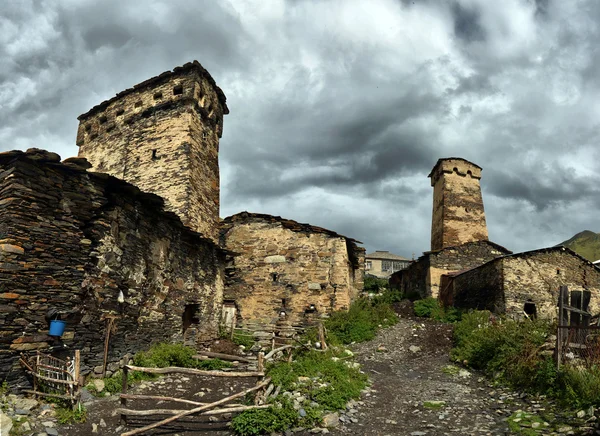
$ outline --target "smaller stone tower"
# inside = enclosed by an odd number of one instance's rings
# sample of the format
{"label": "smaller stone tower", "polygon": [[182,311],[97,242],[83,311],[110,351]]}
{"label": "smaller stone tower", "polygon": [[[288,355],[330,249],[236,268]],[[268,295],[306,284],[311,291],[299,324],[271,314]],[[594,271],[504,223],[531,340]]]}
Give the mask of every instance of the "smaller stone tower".
{"label": "smaller stone tower", "polygon": [[449,158],[439,159],[429,175],[431,179],[431,186],[434,187],[431,241],[431,250],[433,251],[474,241],[488,240],[488,234],[480,185],[481,173],[482,168],[462,158]]}
{"label": "smaller stone tower", "polygon": [[217,242],[219,222],[219,192],[220,184],[218,154],[224,115],[229,113],[225,96],[212,77],[198,62],[194,61],[147,80],[94,107],[77,118],[80,122],[76,142],[79,147],[79,157],[85,157],[92,165],[91,171],[106,173],[136,185],[141,190],[159,195],[165,200],[167,209],[178,214],[185,225]]}

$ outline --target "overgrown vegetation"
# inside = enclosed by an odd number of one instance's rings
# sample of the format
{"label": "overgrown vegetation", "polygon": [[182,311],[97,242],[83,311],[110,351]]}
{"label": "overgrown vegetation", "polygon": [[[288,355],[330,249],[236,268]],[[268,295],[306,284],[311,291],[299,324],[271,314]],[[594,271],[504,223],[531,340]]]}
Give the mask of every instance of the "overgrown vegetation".
{"label": "overgrown vegetation", "polygon": [[414,302],[414,309],[415,315],[432,319],[444,322],[455,322],[460,320],[462,315],[461,311],[459,309],[452,307],[444,308],[437,298],[428,297]]}
{"label": "overgrown vegetation", "polygon": [[[144,367],[160,368],[173,366],[209,370],[217,370],[232,367],[230,363],[217,359],[198,360],[191,357],[197,352],[192,348],[181,344],[159,343],[154,345],[147,352],[140,352],[135,355],[133,359],[134,365]],[[86,386],[89,392],[97,396],[101,396],[103,392],[113,394],[121,392],[122,388],[122,371],[117,371],[114,375],[103,379],[104,383],[104,391],[98,392],[92,382]],[[128,373],[128,384],[132,385],[144,380],[152,380],[158,377],[155,375],[138,371],[133,371]]]}
{"label": "overgrown vegetation", "polygon": [[252,347],[255,343],[254,336],[251,331],[240,329],[236,329],[232,336],[232,342],[239,346],[243,346],[248,349]]}
{"label": "overgrown vegetation", "polygon": [[[343,409],[350,400],[359,398],[361,391],[367,387],[368,377],[360,371],[360,366],[349,359],[354,355],[342,345],[371,340],[379,328],[390,326],[397,322],[397,316],[386,299],[385,291],[381,299],[360,299],[353,303],[348,312],[336,312],[324,323],[327,333],[327,341],[330,347],[327,351],[300,349],[293,362],[278,362],[267,367],[267,373],[272,379],[273,385],[280,386],[283,392],[295,391],[301,393],[302,402],[300,410],[296,410],[290,398],[284,395],[279,395],[268,409],[248,410],[234,417],[232,421],[232,430],[242,436],[250,436],[281,432],[292,427],[312,427],[319,423],[324,412]],[[311,331],[303,338],[303,342],[314,343],[317,339],[316,331]]]}
{"label": "overgrown vegetation", "polygon": [[56,413],[56,417],[59,424],[82,423],[86,421],[87,417],[87,412],[85,407],[80,403],[78,405],[74,410],[69,403],[61,404],[55,409]]}
{"label": "overgrown vegetation", "polygon": [[390,304],[377,300],[372,301],[366,298],[362,298],[354,302],[347,312],[336,312],[332,314],[330,318],[325,321],[324,325],[328,332],[328,340],[333,344],[349,344],[355,342],[361,342],[373,339],[378,329],[382,327],[388,327],[396,323],[398,319]]}
{"label": "overgrown vegetation", "polygon": [[526,391],[547,395],[557,399],[566,407],[581,408],[600,405],[600,367],[594,366],[584,369],[565,364],[558,372],[552,357],[540,354],[540,349],[550,334],[555,332],[555,326],[544,320],[529,320],[517,321],[503,318],[493,319],[488,311],[477,311],[463,315],[461,321],[456,324],[454,331],[455,346],[451,352],[451,357],[455,360],[471,367],[482,370],[495,379]]}

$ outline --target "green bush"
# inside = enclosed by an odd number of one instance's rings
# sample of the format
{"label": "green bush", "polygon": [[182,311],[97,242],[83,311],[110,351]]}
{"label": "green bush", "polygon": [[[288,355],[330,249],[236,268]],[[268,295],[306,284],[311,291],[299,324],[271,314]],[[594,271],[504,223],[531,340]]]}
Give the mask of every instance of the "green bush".
{"label": "green bush", "polygon": [[383,292],[389,289],[389,284],[387,279],[383,279],[368,275],[364,275],[363,291],[370,293],[376,293]]}
{"label": "green bush", "polygon": [[414,301],[414,309],[415,315],[445,322],[455,322],[460,320],[462,314],[460,310],[452,307],[446,308],[443,307],[438,299],[431,297]]}
{"label": "green bush", "polygon": [[247,330],[238,330],[234,332],[232,338],[232,342],[239,346],[243,346],[246,348],[251,348],[255,343],[254,337],[253,333]]}
{"label": "green bush", "polygon": [[75,409],[72,409],[70,405],[61,405],[56,408],[56,417],[59,424],[82,423],[86,421],[87,417],[87,412],[84,406],[80,402]]}
{"label": "green bush", "polygon": [[351,399],[359,397],[361,390],[365,388],[367,383],[367,376],[361,373],[359,369],[353,367],[344,360],[338,357],[334,351],[323,352],[311,351],[303,354],[296,358],[292,363],[282,362],[267,368],[267,373],[272,379],[273,384],[281,386],[285,390],[300,389],[297,385],[298,377],[318,378],[319,383],[326,385],[314,389],[311,382],[303,387],[306,395],[318,403],[326,410],[336,410],[343,407]]}
{"label": "green bush", "polygon": [[379,326],[385,327],[393,325],[397,322],[397,316],[389,304],[381,303],[373,303],[365,298],[355,301],[347,312],[342,311],[333,313],[330,318],[326,320],[324,324],[328,332],[328,340],[333,343],[349,344],[355,342],[363,342],[374,338]]}
{"label": "green bush", "polygon": [[281,398],[268,409],[258,409],[245,411],[233,418],[231,424],[231,429],[237,434],[241,436],[251,436],[276,433],[281,433],[293,427],[312,427],[320,421],[320,415],[319,410],[309,406],[303,407],[307,416],[301,417],[298,411],[295,410],[290,400],[285,398]]}

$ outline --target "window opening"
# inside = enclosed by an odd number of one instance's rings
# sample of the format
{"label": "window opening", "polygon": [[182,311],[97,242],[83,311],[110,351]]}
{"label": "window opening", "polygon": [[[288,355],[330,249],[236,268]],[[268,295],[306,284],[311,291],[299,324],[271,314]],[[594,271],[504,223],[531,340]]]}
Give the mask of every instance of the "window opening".
{"label": "window opening", "polygon": [[139,102],[138,100],[135,104],[135,108],[141,108],[142,104],[142,103],[141,99]]}
{"label": "window opening", "polygon": [[152,152],[152,159],[155,160],[157,159],[157,149],[153,149]]}
{"label": "window opening", "polygon": [[183,93],[183,87],[182,85],[178,85],[173,88],[173,94],[176,95],[182,95]]}
{"label": "window opening", "polygon": [[536,305],[530,298],[524,305],[524,311],[528,316],[532,318],[536,318],[537,316],[537,310]]}
{"label": "window opening", "polygon": [[119,109],[116,113],[116,116],[122,116],[124,114],[125,110],[123,108]]}
{"label": "window opening", "polygon": [[103,124],[107,122],[107,117],[103,115],[104,116],[99,117],[99,120],[100,124]]}
{"label": "window opening", "polygon": [[280,276],[276,273],[271,273],[272,282],[277,282],[279,277]]}
{"label": "window opening", "polygon": [[200,306],[199,304],[187,304],[185,308],[182,318],[183,324],[183,333],[192,325],[196,324],[200,324],[200,321],[198,313]]}
{"label": "window opening", "polygon": [[158,100],[162,99],[163,95],[162,92],[158,92],[156,93],[155,93],[153,97],[155,99],[153,100]]}

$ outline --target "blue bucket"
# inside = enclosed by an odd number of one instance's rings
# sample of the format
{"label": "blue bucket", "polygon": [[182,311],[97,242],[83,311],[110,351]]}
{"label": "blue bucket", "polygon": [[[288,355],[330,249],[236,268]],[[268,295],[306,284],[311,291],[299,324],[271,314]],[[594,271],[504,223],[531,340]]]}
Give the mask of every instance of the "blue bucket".
{"label": "blue bucket", "polygon": [[52,336],[57,336],[59,337],[63,335],[65,329],[66,323],[65,321],[57,320],[52,320],[50,323],[49,335]]}

